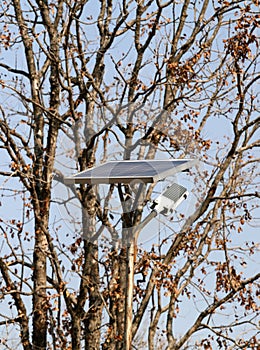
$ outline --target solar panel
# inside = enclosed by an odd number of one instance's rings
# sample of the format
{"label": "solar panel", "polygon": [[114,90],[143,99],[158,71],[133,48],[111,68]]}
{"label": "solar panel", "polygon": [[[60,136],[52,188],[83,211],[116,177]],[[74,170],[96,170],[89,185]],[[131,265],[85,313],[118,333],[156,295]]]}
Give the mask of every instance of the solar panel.
{"label": "solar panel", "polygon": [[177,159],[175,160],[133,160],[111,161],[97,166],[83,171],[65,179],[65,184],[96,184],[129,183],[133,181],[147,183],[153,183],[162,180],[179,172],[186,171],[198,162],[194,159]]}

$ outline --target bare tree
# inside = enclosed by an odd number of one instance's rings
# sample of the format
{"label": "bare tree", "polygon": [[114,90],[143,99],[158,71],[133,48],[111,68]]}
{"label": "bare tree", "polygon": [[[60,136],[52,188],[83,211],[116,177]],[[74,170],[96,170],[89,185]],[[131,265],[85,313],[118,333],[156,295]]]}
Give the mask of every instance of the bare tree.
{"label": "bare tree", "polygon": [[[0,113],[1,191],[0,324],[2,328],[1,345],[3,349],[115,349],[128,349],[127,341],[132,343],[132,349],[259,349],[258,303],[260,274],[257,269],[259,246],[254,238],[259,214],[257,184],[259,179],[257,152],[259,145],[259,21],[258,0],[229,2],[220,0],[190,1],[141,1],[5,0],[0,6],[0,47],[2,58],[0,62]],[[64,177],[110,160],[150,159],[197,158],[201,165],[183,177],[192,191],[189,205],[169,218],[158,216],[149,228],[152,240],[141,245],[138,235],[148,211],[147,205],[160,185],[116,184],[100,186],[92,184],[64,186]],[[134,264],[132,315],[126,315],[125,298],[129,256]],[[129,240],[135,238],[132,252],[128,252]],[[126,334],[126,320],[131,333]]]}

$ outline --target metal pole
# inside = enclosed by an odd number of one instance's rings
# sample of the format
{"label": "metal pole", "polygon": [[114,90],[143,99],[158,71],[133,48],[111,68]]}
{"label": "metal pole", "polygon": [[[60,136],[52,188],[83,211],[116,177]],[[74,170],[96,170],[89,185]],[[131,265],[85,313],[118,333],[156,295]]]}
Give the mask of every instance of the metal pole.
{"label": "metal pole", "polygon": [[134,280],[134,265],[135,247],[137,243],[138,236],[141,230],[157,215],[157,211],[153,211],[135,228],[129,228],[127,234],[129,243],[127,247],[126,255],[127,263],[126,285],[125,296],[125,326],[124,343],[123,350],[131,350],[132,342],[132,332],[133,310],[133,302]]}
{"label": "metal pole", "polygon": [[125,336],[124,346],[124,350],[131,350],[132,340],[132,330],[133,308],[133,301],[134,279],[134,255],[135,243],[133,239],[131,239],[127,248],[127,265],[126,286],[126,290],[125,309],[125,331],[124,338]]}

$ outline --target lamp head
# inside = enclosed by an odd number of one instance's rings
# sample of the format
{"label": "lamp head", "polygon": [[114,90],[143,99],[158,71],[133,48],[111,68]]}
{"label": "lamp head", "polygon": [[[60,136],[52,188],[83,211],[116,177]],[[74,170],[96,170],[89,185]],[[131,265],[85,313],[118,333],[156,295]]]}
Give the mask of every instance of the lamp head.
{"label": "lamp head", "polygon": [[186,199],[188,195],[188,192],[186,188],[182,186],[175,183],[174,183],[165,190],[159,197],[154,200],[152,205],[151,208],[152,209],[158,213],[156,214],[162,214],[166,216],[170,215],[184,199]]}

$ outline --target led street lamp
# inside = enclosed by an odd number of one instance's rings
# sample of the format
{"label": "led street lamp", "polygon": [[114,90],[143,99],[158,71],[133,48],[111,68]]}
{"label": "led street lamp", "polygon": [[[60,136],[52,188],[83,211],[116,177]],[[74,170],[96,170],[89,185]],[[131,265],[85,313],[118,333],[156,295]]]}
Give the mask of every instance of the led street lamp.
{"label": "led street lamp", "polygon": [[186,199],[188,195],[188,192],[186,188],[182,186],[175,183],[174,183],[166,189],[158,198],[154,200],[152,205],[151,208],[154,212],[155,210],[157,214],[162,214],[166,216],[170,215],[184,199]]}

